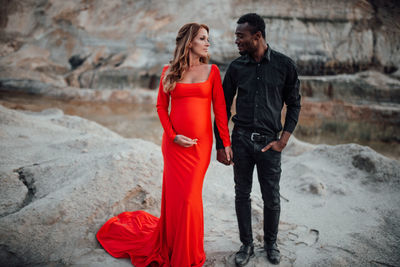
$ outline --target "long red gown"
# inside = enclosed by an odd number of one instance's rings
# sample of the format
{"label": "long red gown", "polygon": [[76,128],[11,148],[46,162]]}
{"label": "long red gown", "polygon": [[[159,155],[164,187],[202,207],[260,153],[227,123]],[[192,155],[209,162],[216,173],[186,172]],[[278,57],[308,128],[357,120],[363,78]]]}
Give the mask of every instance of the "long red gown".
{"label": "long red gown", "polygon": [[[164,161],[161,214],[160,219],[144,211],[125,212],[108,220],[97,233],[97,238],[105,250],[115,257],[130,257],[133,265],[137,267],[152,266],[170,266],[177,267],[202,266],[206,259],[203,245],[204,241],[204,228],[202,194],[203,180],[210,162],[211,152],[213,139],[211,117],[211,103],[212,103],[218,129],[222,138],[224,146],[230,146],[230,141],[227,123],[226,108],[218,66],[212,65],[210,73],[207,80],[199,83],[177,83],[175,89],[170,93],[164,93],[161,81],[160,82],[157,104],[157,111],[164,130],[162,142],[162,149]],[[188,148],[183,147],[173,142],[176,134],[181,134],[193,139],[198,138],[197,144]],[[171,97],[171,109],[170,114],[167,113]],[[168,67],[163,68],[162,79]]]}

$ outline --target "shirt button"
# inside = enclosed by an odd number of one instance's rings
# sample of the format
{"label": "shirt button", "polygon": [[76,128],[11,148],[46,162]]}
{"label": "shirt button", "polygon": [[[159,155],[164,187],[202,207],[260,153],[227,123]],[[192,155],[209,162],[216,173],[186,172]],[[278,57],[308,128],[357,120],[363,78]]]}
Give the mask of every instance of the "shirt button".
{"label": "shirt button", "polygon": [[260,66],[260,64],[257,64],[257,66]]}
{"label": "shirt button", "polygon": [[257,77],[257,81],[258,80],[261,78]]}

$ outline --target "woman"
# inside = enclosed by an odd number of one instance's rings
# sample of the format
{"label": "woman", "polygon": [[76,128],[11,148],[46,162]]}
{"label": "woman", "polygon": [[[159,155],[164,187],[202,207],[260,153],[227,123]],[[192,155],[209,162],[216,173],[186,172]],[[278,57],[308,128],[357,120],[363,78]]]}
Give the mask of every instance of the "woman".
{"label": "woman", "polygon": [[[214,65],[208,65],[208,49],[209,45],[208,36],[209,29],[206,25],[194,23],[188,23],[181,28],[176,39],[176,46],[173,60],[163,70],[160,82],[157,104],[157,111],[164,130],[162,145],[164,164],[161,213],[160,219],[143,211],[125,212],[107,221],[97,234],[97,238],[102,245],[113,257],[130,257],[132,262],[136,267],[145,266],[169,266],[178,267],[201,266],[205,263],[204,242],[204,229],[202,191],[204,176],[210,162],[212,143],[211,102],[216,118],[216,123],[223,141],[227,158],[232,158],[232,153],[227,123],[226,107],[218,68]],[[171,98],[171,110],[169,115],[168,109]]]}

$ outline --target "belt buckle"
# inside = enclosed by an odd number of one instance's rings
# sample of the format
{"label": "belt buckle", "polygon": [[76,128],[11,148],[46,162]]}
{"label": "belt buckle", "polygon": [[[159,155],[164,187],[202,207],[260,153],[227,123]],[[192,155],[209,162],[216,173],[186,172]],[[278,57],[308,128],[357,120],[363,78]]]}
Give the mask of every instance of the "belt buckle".
{"label": "belt buckle", "polygon": [[254,141],[254,137],[256,136],[260,136],[260,134],[258,133],[253,132],[252,134],[251,132],[251,139],[250,137],[251,141]]}

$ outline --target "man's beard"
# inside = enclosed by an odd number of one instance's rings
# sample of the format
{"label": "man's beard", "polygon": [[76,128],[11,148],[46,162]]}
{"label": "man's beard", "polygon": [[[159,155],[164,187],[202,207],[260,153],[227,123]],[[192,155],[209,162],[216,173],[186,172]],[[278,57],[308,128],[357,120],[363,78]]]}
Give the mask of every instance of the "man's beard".
{"label": "man's beard", "polygon": [[247,54],[249,52],[245,51],[239,51],[239,54],[242,56]]}

